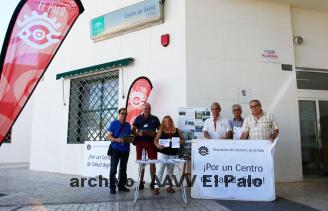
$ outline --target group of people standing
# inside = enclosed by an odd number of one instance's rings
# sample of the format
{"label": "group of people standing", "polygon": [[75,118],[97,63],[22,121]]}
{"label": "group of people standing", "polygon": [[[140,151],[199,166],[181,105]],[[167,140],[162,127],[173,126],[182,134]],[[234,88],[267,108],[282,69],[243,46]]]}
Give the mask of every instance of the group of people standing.
{"label": "group of people standing", "polygon": [[[173,159],[178,158],[179,148],[172,148],[172,142],[169,147],[165,147],[159,144],[159,139],[172,139],[172,137],[178,137],[180,140],[180,145],[184,144],[185,140],[180,130],[176,128],[172,119],[170,116],[165,116],[160,123],[159,118],[151,114],[151,106],[148,102],[143,105],[143,113],[135,119],[132,125],[126,122],[127,112],[126,108],[119,109],[119,114],[118,119],[114,121],[109,125],[107,139],[111,141],[112,149],[110,175],[110,193],[116,194],[116,178],[118,162],[120,165],[118,188],[119,191],[127,192],[130,190],[126,187],[127,177],[126,171],[129,156],[130,144],[123,141],[123,137],[132,134],[135,136],[136,150],[136,159],[141,161],[143,150],[147,151],[148,159]],[[241,139],[264,140],[269,140],[274,141],[279,133],[279,128],[277,123],[272,114],[262,110],[262,106],[259,100],[252,100],[249,104],[252,113],[245,119],[242,118],[242,107],[238,104],[232,105],[232,111],[234,115],[233,119],[229,121],[220,115],[221,108],[219,103],[215,102],[211,104],[211,110],[212,116],[204,122],[203,132],[206,139]],[[172,176],[175,164],[159,163],[156,167],[154,163],[150,165],[150,170],[151,180],[150,187],[156,196],[160,192],[158,184],[154,184],[156,174],[159,181],[162,181],[165,168],[168,176]],[[139,189],[144,189],[144,169],[141,174]],[[165,189],[168,193],[173,193],[176,191],[170,186]]]}
{"label": "group of people standing", "polygon": [[212,116],[205,121],[203,129],[204,134],[205,138],[210,139],[240,139],[263,140],[270,140],[273,142],[279,134],[279,127],[277,122],[271,113],[262,111],[262,106],[259,100],[250,100],[249,105],[251,110],[251,114],[244,119],[241,117],[242,111],[242,107],[238,104],[234,104],[232,107],[232,112],[234,116],[233,120],[228,120],[220,115],[221,108],[219,103],[216,102],[212,103],[211,108]]}
{"label": "group of people standing", "polygon": [[[118,191],[128,192],[129,190],[125,185],[127,181],[127,173],[126,175],[128,157],[129,157],[130,144],[123,141],[123,137],[132,134],[135,136],[136,150],[136,159],[141,161],[143,150],[147,152],[149,159],[173,159],[178,158],[179,149],[171,147],[172,143],[170,142],[170,147],[165,147],[159,144],[159,139],[171,139],[172,137],[176,137],[180,138],[180,144],[184,144],[185,142],[184,138],[180,130],[176,128],[172,119],[170,116],[165,116],[160,124],[159,118],[151,114],[151,106],[148,102],[143,105],[143,113],[135,119],[132,126],[127,122],[126,123],[127,110],[124,108],[119,109],[119,117],[109,125],[107,139],[112,142],[111,168],[110,171],[110,192],[115,195],[116,191],[116,176],[118,163],[120,163],[120,167],[118,187]],[[154,193],[155,194],[159,194],[159,186],[154,184],[155,174],[161,182],[162,180],[165,168],[166,168],[167,175],[172,176],[175,164],[159,163],[156,168],[155,164],[150,164],[150,168],[151,182],[150,186]],[[144,169],[141,174],[139,189],[144,189]],[[176,191],[171,187],[167,187],[167,192],[173,193]]]}

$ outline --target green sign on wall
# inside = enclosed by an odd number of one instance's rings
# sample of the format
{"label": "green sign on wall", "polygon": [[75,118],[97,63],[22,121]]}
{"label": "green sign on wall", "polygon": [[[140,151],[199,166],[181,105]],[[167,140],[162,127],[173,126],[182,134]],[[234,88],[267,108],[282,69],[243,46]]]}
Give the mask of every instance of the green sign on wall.
{"label": "green sign on wall", "polygon": [[105,29],[105,24],[104,17],[102,16],[99,17],[92,20],[91,21],[91,32],[92,36],[96,36],[103,33]]}
{"label": "green sign on wall", "polygon": [[90,35],[92,40],[97,41],[113,37],[129,32],[152,26],[152,25],[159,24],[164,22],[164,0],[145,0],[135,4],[106,14],[92,19],[90,22]]}

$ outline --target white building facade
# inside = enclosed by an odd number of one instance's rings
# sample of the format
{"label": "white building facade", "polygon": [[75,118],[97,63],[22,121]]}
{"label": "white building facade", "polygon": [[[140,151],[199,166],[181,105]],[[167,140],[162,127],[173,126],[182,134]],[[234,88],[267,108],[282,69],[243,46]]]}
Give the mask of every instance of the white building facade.
{"label": "white building facade", "polygon": [[[14,126],[12,132],[12,143],[5,143],[0,149],[0,162],[30,162],[30,169],[78,175],[83,175],[83,144],[69,139],[73,127],[77,129],[82,123],[72,122],[72,116],[79,112],[72,105],[75,93],[73,84],[84,83],[90,79],[108,76],[110,81],[101,82],[100,89],[107,83],[112,84],[115,96],[104,94],[104,97],[112,96],[115,102],[108,102],[111,106],[107,112],[125,106],[127,93],[130,85],[138,76],[146,76],[152,81],[153,89],[148,100],[152,105],[152,113],[161,118],[168,114],[177,119],[179,107],[210,107],[212,102],[218,101],[222,108],[221,114],[227,118],[232,119],[231,105],[239,102],[243,107],[243,117],[250,113],[248,103],[242,98],[241,91],[245,89],[250,98],[258,99],[262,102],[263,110],[273,112],[280,126],[280,139],[276,149],[275,172],[277,181],[299,181],[303,179],[303,169],[324,171],[315,166],[321,163],[327,169],[326,135],[323,131],[328,130],[325,120],[327,115],[328,89],[320,80],[324,80],[328,71],[328,63],[326,49],[328,49],[328,4],[322,0],[307,1],[277,0],[267,1],[245,0],[166,0],[164,4],[164,23],[95,42],[90,39],[89,23],[91,19],[136,3],[141,1],[133,0],[114,0],[109,2],[102,0],[89,1],[83,0],[85,11],[77,20],[35,91],[30,101]],[[128,176],[136,174],[134,147],[131,147],[128,171]],[[166,47],[162,46],[160,40],[163,34],[170,34],[170,44]],[[82,74],[69,76],[55,80],[58,75],[76,70]],[[122,60],[129,63],[117,66]],[[104,68],[99,70],[97,64]],[[318,155],[320,160],[315,160]]]}

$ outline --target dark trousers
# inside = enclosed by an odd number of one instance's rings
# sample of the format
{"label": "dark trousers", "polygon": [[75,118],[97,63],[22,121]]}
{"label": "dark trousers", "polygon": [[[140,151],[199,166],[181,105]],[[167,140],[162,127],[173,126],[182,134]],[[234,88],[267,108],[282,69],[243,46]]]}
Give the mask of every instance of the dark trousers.
{"label": "dark trousers", "polygon": [[112,152],[111,158],[110,177],[110,188],[115,188],[116,186],[115,181],[116,183],[116,176],[118,163],[120,162],[119,180],[118,185],[120,187],[126,185],[127,181],[127,172],[126,174],[127,168],[127,164],[129,156],[129,152],[124,152],[113,149]]}

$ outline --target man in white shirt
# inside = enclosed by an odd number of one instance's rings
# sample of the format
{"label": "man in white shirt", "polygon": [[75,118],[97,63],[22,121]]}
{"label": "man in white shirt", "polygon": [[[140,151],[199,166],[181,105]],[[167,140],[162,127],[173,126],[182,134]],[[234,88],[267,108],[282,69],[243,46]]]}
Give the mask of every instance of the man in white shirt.
{"label": "man in white shirt", "polygon": [[212,117],[209,118],[205,120],[203,129],[204,135],[206,139],[231,139],[232,137],[232,130],[228,120],[220,116],[221,107],[220,107],[219,103],[215,102],[211,104],[211,107]]}

